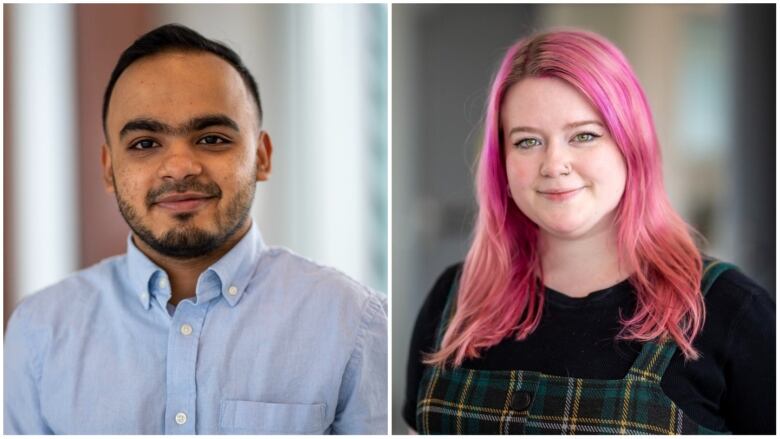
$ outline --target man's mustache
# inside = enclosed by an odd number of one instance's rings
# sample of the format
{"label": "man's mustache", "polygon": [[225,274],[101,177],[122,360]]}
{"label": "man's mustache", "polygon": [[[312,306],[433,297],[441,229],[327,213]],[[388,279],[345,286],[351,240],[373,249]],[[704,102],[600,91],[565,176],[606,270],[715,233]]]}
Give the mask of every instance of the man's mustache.
{"label": "man's mustache", "polygon": [[172,193],[196,192],[211,197],[221,198],[222,192],[219,186],[213,182],[202,183],[195,180],[183,180],[179,181],[167,181],[157,188],[150,190],[147,194],[145,199],[147,207],[154,204],[165,195]]}

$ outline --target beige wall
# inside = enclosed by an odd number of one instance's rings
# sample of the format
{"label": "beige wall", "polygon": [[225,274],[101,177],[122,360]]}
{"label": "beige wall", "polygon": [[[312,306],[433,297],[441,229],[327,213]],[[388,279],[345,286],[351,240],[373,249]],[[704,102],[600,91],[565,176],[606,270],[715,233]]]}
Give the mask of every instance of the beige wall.
{"label": "beige wall", "polygon": [[101,123],[102,99],[107,82],[116,61],[128,44],[149,29],[151,19],[157,7],[153,5],[134,4],[130,5],[76,5],[76,13],[78,102],[79,148],[79,180],[78,184],[79,202],[80,267],[89,266],[105,258],[125,251],[128,228],[118,211],[113,195],[105,193],[101,176],[100,147],[104,141]]}

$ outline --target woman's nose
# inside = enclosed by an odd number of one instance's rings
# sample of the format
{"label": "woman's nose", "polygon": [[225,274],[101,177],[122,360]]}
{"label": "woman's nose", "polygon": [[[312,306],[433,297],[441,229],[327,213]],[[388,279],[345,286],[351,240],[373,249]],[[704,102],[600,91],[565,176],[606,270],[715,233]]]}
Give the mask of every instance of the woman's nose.
{"label": "woman's nose", "polygon": [[571,171],[571,157],[568,151],[568,145],[563,145],[556,142],[550,142],[545,148],[543,160],[540,167],[540,174],[545,177],[556,177],[564,175],[568,175]]}

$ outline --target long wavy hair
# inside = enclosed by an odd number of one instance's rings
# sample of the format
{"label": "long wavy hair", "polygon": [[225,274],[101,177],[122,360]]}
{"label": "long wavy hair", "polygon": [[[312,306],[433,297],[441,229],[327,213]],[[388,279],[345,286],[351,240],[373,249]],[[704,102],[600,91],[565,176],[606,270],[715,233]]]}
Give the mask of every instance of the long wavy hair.
{"label": "long wavy hair", "polygon": [[691,235],[692,230],[672,208],[663,186],[660,150],[650,109],[643,91],[625,56],[609,41],[593,33],[576,30],[556,30],[523,38],[508,50],[493,81],[486,112],[484,141],[476,171],[476,195],[479,208],[472,244],[465,260],[459,285],[455,312],[444,335],[439,350],[425,357],[428,364],[460,366],[466,358],[478,358],[481,350],[495,345],[508,336],[522,341],[539,325],[544,301],[543,275],[538,243],[538,226],[518,209],[508,190],[500,118],[501,105],[508,88],[525,77],[552,77],[561,79],[577,89],[599,112],[626,163],[627,177],[624,193],[616,209],[616,223],[619,263],[632,274],[629,279],[636,292],[637,304],[632,316],[621,316],[622,328],[617,338],[644,342],[673,338],[687,360],[699,358],[692,344],[693,338],[700,332],[704,321],[704,303],[700,288],[702,269],[701,257]]}

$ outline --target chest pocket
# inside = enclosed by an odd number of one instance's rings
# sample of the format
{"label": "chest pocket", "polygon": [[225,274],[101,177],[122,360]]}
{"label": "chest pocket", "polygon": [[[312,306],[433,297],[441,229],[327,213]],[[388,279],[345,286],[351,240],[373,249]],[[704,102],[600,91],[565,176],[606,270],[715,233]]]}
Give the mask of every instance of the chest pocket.
{"label": "chest pocket", "polygon": [[221,432],[231,434],[323,434],[325,427],[325,403],[307,404],[275,403],[253,401],[235,400],[224,400],[221,407],[220,426]]}

